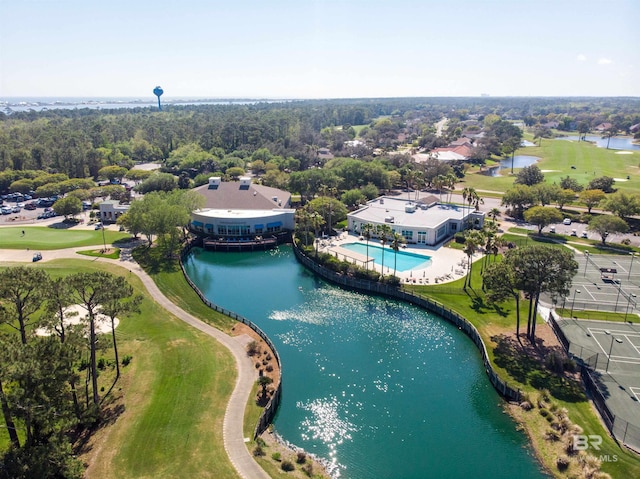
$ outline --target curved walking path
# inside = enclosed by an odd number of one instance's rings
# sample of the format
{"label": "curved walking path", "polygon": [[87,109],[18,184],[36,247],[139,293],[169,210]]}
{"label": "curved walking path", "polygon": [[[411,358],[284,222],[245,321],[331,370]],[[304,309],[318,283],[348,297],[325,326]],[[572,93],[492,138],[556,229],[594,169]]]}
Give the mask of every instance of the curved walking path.
{"label": "curved walking path", "polygon": [[[150,294],[158,304],[189,325],[214,338],[226,347],[234,356],[238,373],[235,387],[229,400],[225,414],[223,426],[224,445],[228,456],[240,476],[245,479],[270,479],[269,475],[257,464],[247,449],[244,439],[243,428],[244,410],[253,386],[257,378],[257,373],[246,353],[245,345],[252,339],[245,335],[232,337],[205,323],[186,312],[174,304],[161,292],[152,279],[133,259],[123,260],[116,260],[80,255],[76,251],[91,250],[91,246],[42,251],[43,261],[49,261],[55,259],[68,258],[94,260],[109,262],[125,267],[138,276]],[[0,250],[0,262],[4,264],[8,262],[32,262],[33,251],[25,250]],[[121,248],[121,258],[124,251],[124,258],[132,258],[125,248]]]}

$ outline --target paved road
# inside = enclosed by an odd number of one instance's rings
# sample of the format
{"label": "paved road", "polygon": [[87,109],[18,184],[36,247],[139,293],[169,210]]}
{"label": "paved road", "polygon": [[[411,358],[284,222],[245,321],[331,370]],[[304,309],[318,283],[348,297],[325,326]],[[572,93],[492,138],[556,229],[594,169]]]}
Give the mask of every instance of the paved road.
{"label": "paved road", "polygon": [[[150,276],[136,263],[132,260],[126,261],[101,258],[97,260],[115,263],[128,269],[137,275],[141,280],[154,300],[167,310],[186,323],[219,341],[233,354],[237,367],[237,380],[225,413],[223,428],[224,442],[226,451],[232,463],[241,477],[245,479],[269,479],[269,475],[256,463],[245,445],[243,431],[243,422],[245,406],[257,377],[257,373],[246,353],[245,345],[252,339],[245,335],[231,337],[194,317],[172,303],[158,288]],[[79,250],[87,250],[87,247],[43,251],[43,261],[65,258],[96,260],[96,258],[75,254]],[[8,262],[32,262],[33,251],[24,250],[0,250],[0,260],[4,265]],[[123,257],[132,258],[125,251]]]}

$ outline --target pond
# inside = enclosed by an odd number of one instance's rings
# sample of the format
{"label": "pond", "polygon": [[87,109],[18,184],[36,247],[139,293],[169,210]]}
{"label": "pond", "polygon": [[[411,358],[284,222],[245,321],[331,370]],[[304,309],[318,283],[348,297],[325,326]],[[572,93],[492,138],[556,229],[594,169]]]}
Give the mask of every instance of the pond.
{"label": "pond", "polygon": [[275,428],[286,440],[332,462],[341,478],[360,479],[394,478],[415,479],[428,477],[467,478],[544,478],[523,435],[502,408],[503,402],[489,382],[476,347],[466,335],[441,318],[404,303],[343,290],[325,283],[297,263],[289,246],[265,252],[229,253],[194,250],[185,262],[187,273],[209,299],[254,321],[269,335],[279,351],[283,366],[283,393],[281,405],[274,422]]}
{"label": "pond", "polygon": [[[632,143],[633,139],[628,137],[611,137],[609,141],[609,149],[620,150],[640,150],[640,145]],[[592,135],[587,135],[584,141],[592,142],[601,148],[606,148],[607,146],[608,139],[600,136]],[[577,142],[580,138],[576,135],[568,135],[570,136],[558,137],[557,140],[575,141]]]}
{"label": "pond", "polygon": [[[513,158],[513,169],[523,168],[532,165],[538,162],[540,158],[535,156],[519,155],[515,155]],[[491,168],[490,169],[491,176],[500,176],[503,170],[509,170],[510,173],[512,166],[512,158],[508,158],[500,161],[499,165]]]}

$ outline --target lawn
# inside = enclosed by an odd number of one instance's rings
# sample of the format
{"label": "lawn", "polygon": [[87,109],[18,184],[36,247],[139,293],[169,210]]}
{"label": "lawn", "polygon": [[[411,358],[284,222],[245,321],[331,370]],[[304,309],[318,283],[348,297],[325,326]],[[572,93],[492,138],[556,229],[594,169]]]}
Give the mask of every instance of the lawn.
{"label": "lawn", "polygon": [[[201,478],[238,477],[225,451],[221,432],[226,405],[235,384],[235,367],[232,355],[214,339],[191,328],[160,307],[147,292],[138,278],[119,266],[88,261],[66,259],[33,266],[45,269],[52,276],[63,276],[80,271],[107,270],[115,274],[126,275],[136,292],[145,296],[140,313],[122,320],[117,332],[121,357],[131,355],[133,359],[123,370],[123,376],[115,391],[115,395],[121,395],[122,413],[111,426],[98,430],[82,457],[90,466],[87,477],[152,478],[190,477]],[[103,352],[105,359],[111,359],[112,351]]]}
{"label": "lawn", "polygon": [[[614,184],[619,190],[633,193],[640,191],[640,152],[635,151],[630,154],[618,154],[617,150],[608,150],[586,142],[545,139],[540,147],[527,147],[517,150],[516,155],[536,156],[542,159],[536,165],[545,172],[546,183],[559,183],[562,178],[568,176],[574,178],[585,187],[594,177],[605,176],[621,179]],[[513,183],[513,176],[492,177],[481,173],[479,167],[471,167],[464,179],[464,186],[472,187],[478,190],[482,190],[503,192],[511,187]],[[630,175],[630,180],[626,180],[626,175]],[[513,170],[517,173],[518,169]]]}
{"label": "lawn", "polygon": [[[99,230],[61,229],[42,226],[28,226],[26,227],[14,227],[0,228],[0,247],[7,249],[19,249],[48,250],[99,245],[103,245],[103,231]],[[121,240],[130,238],[129,234],[121,232],[115,232],[108,230],[104,230],[104,241],[108,245]]]}

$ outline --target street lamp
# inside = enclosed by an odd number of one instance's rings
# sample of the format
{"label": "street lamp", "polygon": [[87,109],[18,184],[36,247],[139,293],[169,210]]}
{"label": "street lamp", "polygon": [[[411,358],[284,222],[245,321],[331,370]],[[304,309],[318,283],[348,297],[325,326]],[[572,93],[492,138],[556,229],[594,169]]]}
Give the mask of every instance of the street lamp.
{"label": "street lamp", "polygon": [[622,288],[621,281],[618,281],[618,293],[616,299],[615,307],[614,308],[614,312],[617,312],[617,307],[620,294]]}
{"label": "street lamp", "polygon": [[631,252],[630,254],[632,257],[629,269],[628,275],[628,279],[630,279],[631,270],[633,265],[633,261],[635,256],[635,252]]}
{"label": "street lamp", "polygon": [[586,277],[586,272],[589,260],[589,251],[585,251],[584,253],[586,257],[585,269],[584,272],[583,277]]}
{"label": "street lamp", "polygon": [[581,293],[581,291],[577,289],[574,292],[572,304],[571,308],[570,317],[573,317],[573,312],[575,303],[576,295],[576,294]]}
{"label": "street lamp", "polygon": [[612,352],[613,344],[614,340],[614,338],[616,342],[621,343],[623,342],[622,339],[615,337],[608,330],[604,330],[606,334],[611,335],[611,340],[609,352],[607,358],[606,372],[608,372],[608,369]]}
{"label": "street lamp", "polygon": [[[628,302],[625,314],[624,321],[626,321],[632,297],[635,298],[636,298],[637,295],[635,294],[631,294],[628,299]],[[634,302],[635,303],[635,300],[634,298]],[[634,306],[636,305],[634,304]]]}

